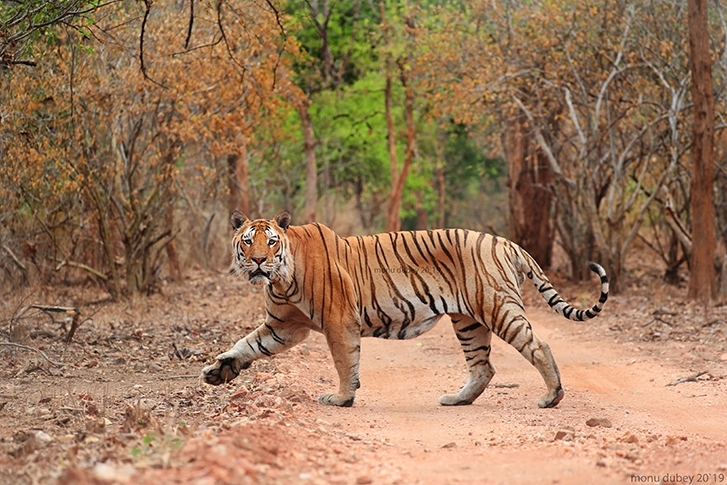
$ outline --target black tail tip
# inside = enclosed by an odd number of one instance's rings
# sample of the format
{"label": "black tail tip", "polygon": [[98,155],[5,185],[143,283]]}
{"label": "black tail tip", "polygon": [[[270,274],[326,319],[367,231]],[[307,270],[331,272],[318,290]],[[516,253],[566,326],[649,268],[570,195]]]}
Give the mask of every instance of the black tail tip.
{"label": "black tail tip", "polygon": [[602,285],[608,283],[608,277],[603,267],[600,265],[594,262],[589,262],[589,269],[600,277]]}
{"label": "black tail tip", "polygon": [[605,272],[603,268],[598,264],[594,262],[590,262],[589,261],[588,266],[591,271],[595,273],[600,274],[603,272]]}

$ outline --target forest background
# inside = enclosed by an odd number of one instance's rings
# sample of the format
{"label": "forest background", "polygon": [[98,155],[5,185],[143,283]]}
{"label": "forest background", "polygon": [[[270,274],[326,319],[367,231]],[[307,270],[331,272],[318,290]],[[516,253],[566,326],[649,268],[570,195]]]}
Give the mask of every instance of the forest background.
{"label": "forest background", "polygon": [[[665,282],[679,285],[705,241],[698,216],[706,216],[715,240],[708,251],[710,288],[692,295],[727,295],[727,152],[724,141],[727,64],[727,13],[721,1],[527,0],[424,2],[357,0],[244,0],[42,1],[0,2],[0,271],[9,285],[98,284],[113,298],[154,290],[165,281],[182,279],[186,267],[219,268],[229,262],[229,212],[237,207],[250,217],[270,217],[285,207],[297,224],[317,220],[348,236],[388,230],[463,227],[505,235],[526,247],[545,268],[551,264],[555,243],[563,250],[572,280],[585,279],[589,259],[602,262],[617,293],[629,274],[626,259],[637,241],[663,263]],[[697,122],[706,118],[709,143],[705,158]],[[705,25],[695,28],[692,7],[701,5]],[[698,88],[706,86],[711,107],[703,111]],[[707,182],[697,179],[702,160],[710,171]],[[694,209],[693,203],[707,195],[709,210]],[[697,78],[700,55],[709,77]]]}

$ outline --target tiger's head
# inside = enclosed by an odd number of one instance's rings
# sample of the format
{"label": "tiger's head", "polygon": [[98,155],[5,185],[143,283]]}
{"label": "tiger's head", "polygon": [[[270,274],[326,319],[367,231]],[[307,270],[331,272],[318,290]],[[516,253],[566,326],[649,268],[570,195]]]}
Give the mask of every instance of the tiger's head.
{"label": "tiger's head", "polygon": [[236,275],[242,274],[247,275],[251,284],[273,283],[277,282],[288,283],[292,280],[292,261],[289,251],[289,241],[286,233],[291,221],[291,214],[286,211],[281,211],[272,220],[258,219],[250,221],[242,212],[234,211],[230,220],[232,227],[235,232],[232,241],[233,259],[230,272]]}

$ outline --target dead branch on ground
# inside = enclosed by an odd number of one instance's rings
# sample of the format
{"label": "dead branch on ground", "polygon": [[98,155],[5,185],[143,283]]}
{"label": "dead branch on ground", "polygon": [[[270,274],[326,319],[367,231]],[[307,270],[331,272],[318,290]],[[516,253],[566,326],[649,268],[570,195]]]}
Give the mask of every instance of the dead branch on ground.
{"label": "dead branch on ground", "polygon": [[699,377],[709,372],[706,370],[702,371],[701,371],[689,376],[680,378],[666,385],[667,386],[675,386],[681,383],[688,382],[697,382],[698,377]]}
{"label": "dead branch on ground", "polygon": [[47,361],[52,365],[58,367],[63,367],[65,364],[55,361],[51,359],[42,351],[34,347],[24,345],[11,342],[0,342],[0,346],[9,346],[23,349],[33,351],[38,353]]}
{"label": "dead branch on ground", "polygon": [[[36,309],[41,311],[50,316],[53,321],[52,313],[64,313],[71,316],[71,327],[67,331],[65,338],[66,344],[70,343],[74,335],[80,324],[79,320],[81,313],[79,309],[74,307],[68,307],[35,304],[31,305],[28,305],[22,308],[11,320],[12,322],[16,322],[21,319],[25,312],[31,309]],[[65,328],[65,323],[62,327]]]}

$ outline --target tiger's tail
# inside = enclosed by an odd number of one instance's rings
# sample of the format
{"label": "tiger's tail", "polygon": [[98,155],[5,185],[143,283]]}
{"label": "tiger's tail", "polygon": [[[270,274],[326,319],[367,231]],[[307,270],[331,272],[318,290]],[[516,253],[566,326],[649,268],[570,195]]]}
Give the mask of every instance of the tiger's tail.
{"label": "tiger's tail", "polygon": [[532,282],[548,305],[561,315],[573,321],[583,321],[595,318],[601,311],[604,304],[607,300],[609,292],[609,283],[607,275],[603,267],[594,262],[589,262],[589,269],[600,277],[601,285],[601,293],[598,301],[589,309],[584,310],[575,308],[561,298],[559,294],[554,288],[536,261],[528,254],[523,249],[522,253],[523,257],[524,269],[526,269],[526,275]]}

